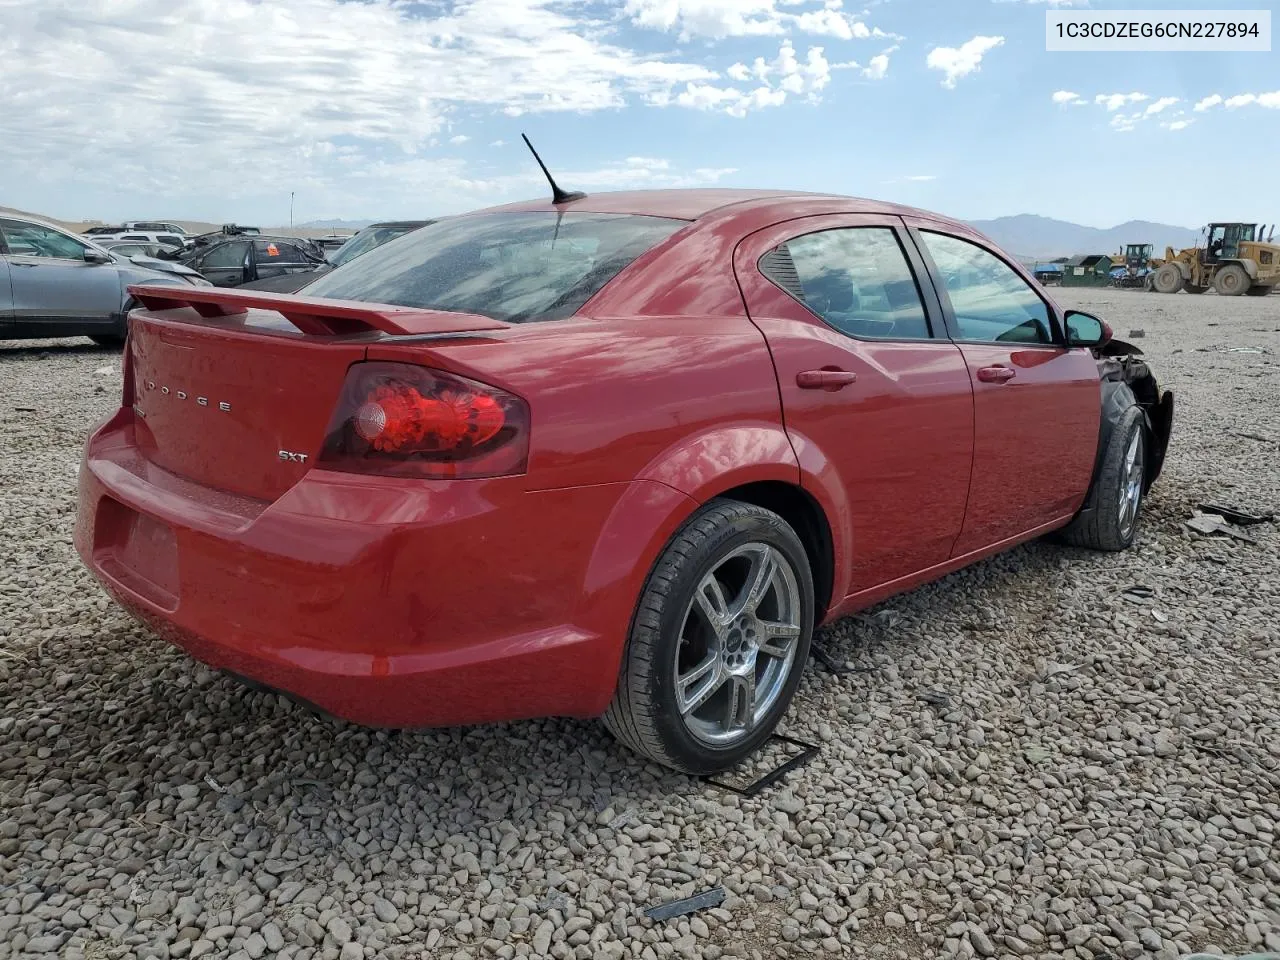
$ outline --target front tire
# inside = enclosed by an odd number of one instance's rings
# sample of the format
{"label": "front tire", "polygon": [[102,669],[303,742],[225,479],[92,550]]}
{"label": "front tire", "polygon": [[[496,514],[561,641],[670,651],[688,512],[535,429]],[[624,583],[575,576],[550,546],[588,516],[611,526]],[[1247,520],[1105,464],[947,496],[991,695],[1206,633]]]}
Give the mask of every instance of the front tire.
{"label": "front tire", "polygon": [[1251,282],[1250,277],[1243,267],[1238,264],[1228,264],[1220,269],[1214,277],[1213,286],[1219,296],[1237,296],[1243,294],[1249,289]]}
{"label": "front tire", "polygon": [[633,620],[614,697],[602,719],[615,738],[639,754],[684,773],[704,776],[731,768],[756,751],[767,740],[791,702],[809,654],[814,618],[814,592],[807,554],[795,531],[776,513],[751,504],[716,499],[690,518],[668,545],[646,583]]}
{"label": "front tire", "polygon": [[1156,271],[1152,279],[1152,287],[1156,292],[1166,294],[1175,294],[1184,287],[1184,281],[1180,269],[1174,264],[1164,264]]}
{"label": "front tire", "polygon": [[1062,532],[1063,540],[1072,545],[1113,552],[1127,549],[1133,542],[1146,490],[1147,431],[1145,418],[1139,406],[1131,406],[1111,434],[1103,459],[1102,466],[1085,502],[1085,508]]}

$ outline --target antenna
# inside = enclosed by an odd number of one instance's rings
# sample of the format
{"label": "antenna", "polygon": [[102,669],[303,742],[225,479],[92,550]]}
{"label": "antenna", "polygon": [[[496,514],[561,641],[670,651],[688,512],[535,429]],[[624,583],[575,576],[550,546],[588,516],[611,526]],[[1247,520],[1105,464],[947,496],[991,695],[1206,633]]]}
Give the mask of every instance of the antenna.
{"label": "antenna", "polygon": [[554,179],[527,136],[522,132],[522,138],[528,147],[552,188],[552,203],[558,205],[584,198],[586,194],[580,191],[567,192],[561,189]]}

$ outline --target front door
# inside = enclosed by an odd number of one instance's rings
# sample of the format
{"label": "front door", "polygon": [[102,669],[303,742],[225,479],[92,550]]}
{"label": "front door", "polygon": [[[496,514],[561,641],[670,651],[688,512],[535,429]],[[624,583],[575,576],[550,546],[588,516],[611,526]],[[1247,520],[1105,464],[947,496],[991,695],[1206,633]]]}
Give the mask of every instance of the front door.
{"label": "front door", "polygon": [[21,323],[53,324],[67,321],[112,323],[121,307],[120,279],[114,264],[89,262],[84,259],[86,245],[63,233],[46,226],[19,220],[0,219],[0,230],[4,234],[14,321]]}
{"label": "front door", "polygon": [[953,555],[957,557],[1006,541],[1074,513],[1081,505],[1093,472],[1100,420],[1100,388],[1097,362],[1088,348],[1066,349],[1058,312],[1034,290],[1033,281],[975,237],[966,238],[938,231],[936,223],[907,219],[935,278],[951,337],[960,347],[973,384],[975,418],[973,472],[964,526]]}
{"label": "front door", "polygon": [[0,339],[12,326],[13,312],[12,289],[10,279],[10,270],[4,251],[2,236],[0,236]]}
{"label": "front door", "polygon": [[255,240],[253,243],[254,279],[259,280],[283,276],[314,269],[315,264],[311,262],[297,245],[275,240]]}
{"label": "front door", "polygon": [[920,264],[899,218],[879,215],[839,215],[802,218],[771,226],[744,239],[735,253],[735,267],[750,317],[766,336],[777,372],[786,427],[801,460],[813,470],[831,474],[845,496],[852,533],[852,567],[848,582],[834,584],[833,602],[946,562],[962,527],[972,459],[973,397],[963,356],[947,338],[936,307],[927,310],[912,268]]}

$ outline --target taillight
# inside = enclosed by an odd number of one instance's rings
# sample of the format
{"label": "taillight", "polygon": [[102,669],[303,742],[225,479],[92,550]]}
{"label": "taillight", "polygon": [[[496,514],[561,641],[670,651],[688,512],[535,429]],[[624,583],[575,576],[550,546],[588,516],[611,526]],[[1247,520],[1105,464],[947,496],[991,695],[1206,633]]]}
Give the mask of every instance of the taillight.
{"label": "taillight", "polygon": [[373,361],[354,364],[350,369],[316,465],[342,471],[434,478],[481,478],[523,473],[527,466],[529,442],[529,413],[526,401],[503,390],[455,374],[404,363]]}

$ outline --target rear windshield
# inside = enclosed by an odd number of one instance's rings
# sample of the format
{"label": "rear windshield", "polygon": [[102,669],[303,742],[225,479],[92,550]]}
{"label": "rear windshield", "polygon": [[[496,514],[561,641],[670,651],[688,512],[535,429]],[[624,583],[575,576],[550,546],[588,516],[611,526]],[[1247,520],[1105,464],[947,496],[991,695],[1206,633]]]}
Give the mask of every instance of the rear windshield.
{"label": "rear windshield", "polygon": [[446,220],[388,242],[307,285],[307,295],[477,314],[512,323],[568,318],[634,259],[688,224],[684,221],[644,216],[580,213],[496,213]]}
{"label": "rear windshield", "polygon": [[330,259],[332,266],[339,266],[387,242],[415,229],[410,226],[374,226],[363,229],[358,234],[342,244]]}

